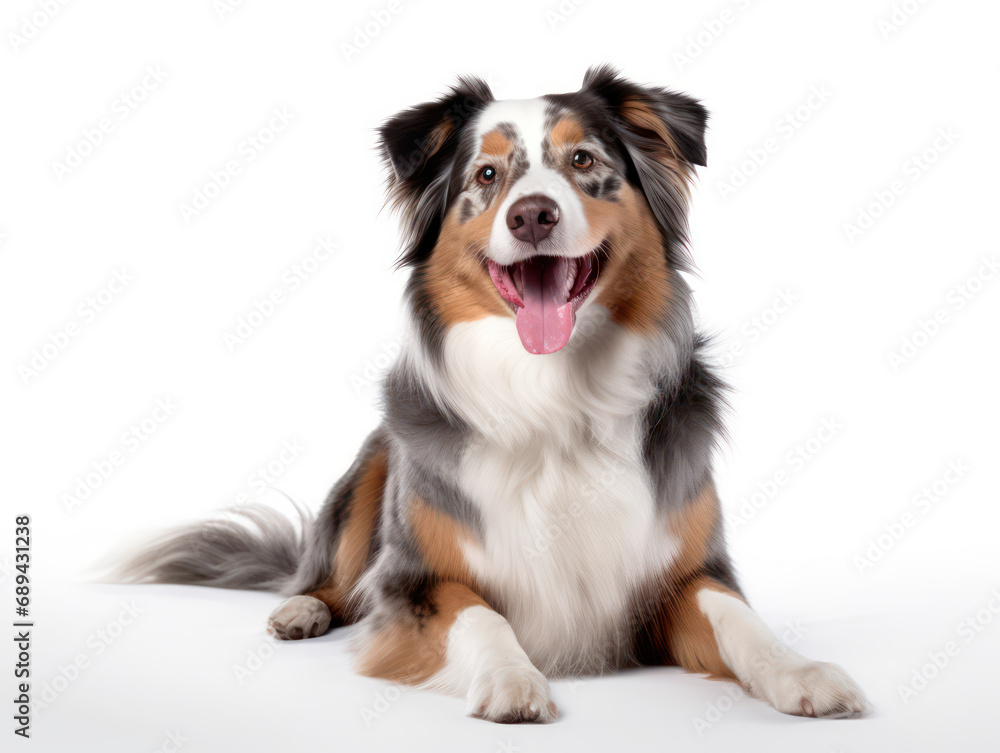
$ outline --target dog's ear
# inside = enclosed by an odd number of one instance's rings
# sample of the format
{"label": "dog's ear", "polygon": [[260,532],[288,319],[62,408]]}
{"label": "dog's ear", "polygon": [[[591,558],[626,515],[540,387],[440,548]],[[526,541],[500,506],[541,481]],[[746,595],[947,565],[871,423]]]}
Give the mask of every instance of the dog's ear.
{"label": "dog's ear", "polygon": [[644,193],[656,219],[667,239],[671,261],[682,267],[689,266],[685,249],[687,238],[687,201],[695,165],[706,166],[705,136],[708,112],[698,101],[685,95],[656,87],[644,87],[624,79],[610,66],[604,65],[587,70],[582,91],[595,95],[608,112],[612,134],[622,145],[630,163],[630,177]]}
{"label": "dog's ear", "polygon": [[703,166],[707,165],[706,156],[705,136],[708,112],[698,101],[686,95],[656,87],[643,87],[621,77],[619,73],[608,65],[588,69],[582,88],[597,95],[615,112],[624,128],[646,149],[656,157],[679,160],[692,165]]}
{"label": "dog's ear", "polygon": [[462,77],[448,93],[436,101],[425,103],[398,113],[383,124],[379,130],[381,155],[388,171],[388,191],[391,204],[401,212],[405,228],[403,246],[399,260],[400,265],[412,264],[427,258],[436,242],[449,199],[448,192],[451,174],[463,131],[472,118],[494,99],[488,84],[480,79]]}

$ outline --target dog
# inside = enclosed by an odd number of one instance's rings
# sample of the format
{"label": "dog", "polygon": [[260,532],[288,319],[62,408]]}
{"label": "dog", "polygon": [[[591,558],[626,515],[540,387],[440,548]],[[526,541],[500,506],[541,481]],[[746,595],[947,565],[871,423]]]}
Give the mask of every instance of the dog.
{"label": "dog", "polygon": [[124,580],[280,591],[288,596],[268,617],[268,631],[284,641],[320,636],[333,626],[356,624],[353,648],[359,673],[464,697],[466,714],[497,722],[549,722],[557,715],[547,678],[601,673],[626,667],[669,664],[735,682],[782,713],[813,717],[863,716],[871,707],[861,690],[839,666],[807,659],[784,646],[747,604],[728,556],[711,464],[723,430],[724,386],[708,364],[706,340],[694,330],[690,289],[680,272],[689,271],[687,211],[695,167],[706,165],[706,109],[685,94],[629,82],[608,65],[589,69],[579,92],[499,102],[479,78],[462,78],[444,97],[398,113],[378,130],[391,199],[405,229],[400,264],[410,270],[406,293],[410,332],[400,357],[384,379],[382,424],[368,437],[353,465],[333,488],[319,514],[299,527],[269,508],[247,507],[233,516],[170,533],[144,549],[124,568]]}

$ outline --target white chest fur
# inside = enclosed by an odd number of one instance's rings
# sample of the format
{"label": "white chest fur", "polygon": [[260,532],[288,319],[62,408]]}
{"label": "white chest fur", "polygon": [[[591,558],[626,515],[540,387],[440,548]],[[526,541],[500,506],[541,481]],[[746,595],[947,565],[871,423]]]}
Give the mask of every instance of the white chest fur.
{"label": "white chest fur", "polygon": [[482,541],[468,546],[464,554],[475,576],[503,601],[501,608],[533,663],[548,674],[598,670],[614,660],[624,636],[630,597],[638,583],[670,564],[677,544],[664,527],[656,523],[650,481],[642,460],[642,409],[652,396],[646,343],[610,322],[604,310],[594,305],[581,312],[574,338],[564,350],[544,357],[525,353],[510,319],[492,318],[455,326],[445,342],[446,383],[437,385],[453,408],[475,431],[460,461],[458,484],[480,513]]}

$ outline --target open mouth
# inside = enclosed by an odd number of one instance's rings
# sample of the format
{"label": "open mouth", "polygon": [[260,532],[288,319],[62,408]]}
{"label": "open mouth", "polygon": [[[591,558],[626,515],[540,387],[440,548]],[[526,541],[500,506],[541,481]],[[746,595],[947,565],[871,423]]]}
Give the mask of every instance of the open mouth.
{"label": "open mouth", "polygon": [[595,285],[598,273],[598,256],[596,251],[581,257],[570,257],[538,255],[512,265],[502,266],[489,259],[488,265],[491,278],[498,291],[516,313],[516,327],[524,348],[531,354],[551,354],[563,348],[570,338],[575,321],[575,314]]}

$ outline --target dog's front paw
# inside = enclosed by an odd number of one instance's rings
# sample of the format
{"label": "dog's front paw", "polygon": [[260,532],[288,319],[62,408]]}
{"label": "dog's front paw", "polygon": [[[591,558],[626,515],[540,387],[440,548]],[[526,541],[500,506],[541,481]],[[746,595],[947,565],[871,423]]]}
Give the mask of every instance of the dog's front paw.
{"label": "dog's front paw", "polygon": [[872,708],[870,703],[857,685],[842,668],[832,663],[809,661],[791,663],[776,668],[758,682],[752,684],[750,691],[767,701],[780,712],[793,715],[811,717],[840,718],[859,717],[868,714]]}
{"label": "dog's front paw", "polygon": [[549,695],[548,681],[535,667],[521,663],[495,663],[487,661],[480,668],[473,679],[467,698],[466,714],[499,723],[551,722],[557,718],[557,710]]}
{"label": "dog's front paw", "polygon": [[268,632],[280,640],[295,640],[323,635],[328,629],[331,623],[331,613],[329,607],[322,601],[311,596],[299,595],[282,602],[268,617]]}

